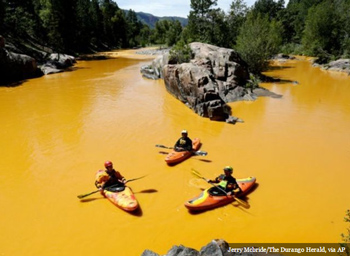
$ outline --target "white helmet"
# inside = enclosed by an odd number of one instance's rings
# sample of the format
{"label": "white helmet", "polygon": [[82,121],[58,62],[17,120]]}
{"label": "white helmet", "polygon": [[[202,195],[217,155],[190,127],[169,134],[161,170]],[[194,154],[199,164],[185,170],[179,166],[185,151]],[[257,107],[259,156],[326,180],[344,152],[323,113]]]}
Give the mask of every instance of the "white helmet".
{"label": "white helmet", "polygon": [[187,130],[182,130],[181,134],[188,134]]}

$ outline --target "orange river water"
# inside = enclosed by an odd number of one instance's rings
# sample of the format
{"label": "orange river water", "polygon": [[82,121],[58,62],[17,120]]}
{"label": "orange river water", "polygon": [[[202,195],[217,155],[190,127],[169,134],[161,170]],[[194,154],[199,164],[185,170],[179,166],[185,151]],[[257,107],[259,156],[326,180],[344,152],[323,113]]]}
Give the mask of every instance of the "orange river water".
{"label": "orange river water", "polygon": [[[0,139],[0,217],[0,256],[117,255],[140,255],[146,248],[164,255],[172,245],[185,245],[198,250],[213,239],[222,238],[229,242],[290,243],[336,243],[341,241],[340,234],[346,232],[347,225],[343,220],[346,210],[350,208],[350,76],[340,73],[323,71],[311,65],[307,58],[280,63],[266,74],[281,78],[282,82],[260,84],[275,93],[282,94],[283,98],[260,97],[256,101],[231,103],[233,114],[245,122],[232,125],[201,118],[167,92],[163,81],[144,79],[140,73],[140,67],[150,62],[150,56],[135,56],[129,51],[113,52],[117,58],[97,61],[80,61],[72,71],[29,80],[17,87],[0,87],[0,116],[1,120]],[[220,174],[225,165],[233,165],[235,178],[257,177],[258,187],[245,198],[251,207],[245,208],[236,203],[199,214],[189,214],[183,203],[200,193],[208,184],[192,175],[191,168],[197,169],[204,177],[213,178]],[[80,202],[77,195],[94,191],[94,175],[107,159],[113,161],[116,168],[128,179],[148,175],[142,179],[129,183],[141,206],[140,214],[130,214],[117,208],[97,193]],[[178,165],[171,167],[167,166],[160,151],[168,151],[154,146],[158,144],[173,146],[182,129],[187,129],[191,138],[199,137],[203,141],[202,149],[209,155],[193,157]]]}

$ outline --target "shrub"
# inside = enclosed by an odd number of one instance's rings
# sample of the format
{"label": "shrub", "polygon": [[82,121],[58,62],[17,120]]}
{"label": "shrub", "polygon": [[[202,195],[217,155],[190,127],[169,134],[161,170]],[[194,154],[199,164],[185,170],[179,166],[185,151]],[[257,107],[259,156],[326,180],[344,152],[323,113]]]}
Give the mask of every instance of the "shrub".
{"label": "shrub", "polygon": [[169,63],[175,64],[179,64],[189,62],[192,57],[193,53],[188,44],[187,44],[182,40],[181,40],[176,43],[176,45],[170,50],[169,57]]}

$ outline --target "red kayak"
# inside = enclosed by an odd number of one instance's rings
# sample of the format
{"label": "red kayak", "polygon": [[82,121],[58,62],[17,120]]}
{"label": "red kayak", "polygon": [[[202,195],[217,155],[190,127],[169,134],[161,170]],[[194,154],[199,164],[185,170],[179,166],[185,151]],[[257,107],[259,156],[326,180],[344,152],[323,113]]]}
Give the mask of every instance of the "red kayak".
{"label": "red kayak", "polygon": [[[220,195],[220,193],[217,193],[215,187],[213,187],[203,191],[200,195],[186,202],[185,203],[185,207],[191,211],[203,211],[211,209],[231,203],[235,200],[234,196]],[[256,177],[250,177],[245,179],[237,179],[237,182],[242,191],[238,196],[238,197],[246,194],[249,190],[253,188],[256,181]]]}
{"label": "red kayak", "polygon": [[[171,165],[179,163],[185,160],[193,155],[193,153],[189,151],[182,151],[178,152],[174,150],[173,150],[166,156],[165,160],[167,164]],[[193,151],[195,151],[199,150],[201,144],[200,143],[200,139],[198,138],[196,138],[192,140],[193,148],[192,146]]]}

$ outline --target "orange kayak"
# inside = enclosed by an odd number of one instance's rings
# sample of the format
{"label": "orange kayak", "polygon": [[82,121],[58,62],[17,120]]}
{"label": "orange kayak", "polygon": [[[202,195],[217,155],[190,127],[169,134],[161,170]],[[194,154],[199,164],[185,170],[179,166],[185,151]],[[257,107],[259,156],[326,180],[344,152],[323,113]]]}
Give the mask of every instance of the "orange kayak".
{"label": "orange kayak", "polygon": [[[216,188],[212,187],[203,191],[200,195],[186,202],[185,203],[185,207],[191,211],[203,211],[211,209],[225,205],[230,203],[234,201],[235,200],[233,196],[221,195],[215,195],[214,192]],[[253,188],[255,183],[256,183],[256,178],[254,177],[249,177],[245,179],[237,179],[237,182],[242,191],[238,196],[241,196],[245,194],[251,189]]]}
{"label": "orange kayak", "polygon": [[[166,157],[165,159],[166,163],[170,165],[179,163],[185,160],[193,155],[193,153],[188,151],[182,151],[178,152],[174,150],[172,150]],[[200,143],[200,139],[198,138],[196,138],[192,140],[193,147],[191,148],[195,151],[199,150],[201,144]]]}
{"label": "orange kayak", "polygon": [[118,207],[124,210],[129,212],[134,211],[139,207],[139,205],[132,191],[129,187],[125,186],[126,187],[118,188],[119,189],[123,189],[122,191],[118,191],[114,192],[106,190],[103,190],[102,194],[111,202]]}
{"label": "orange kayak", "polygon": [[[124,210],[129,212],[134,211],[138,209],[139,205],[131,189],[127,186],[123,187],[115,187],[111,189],[107,190],[105,189],[100,193],[105,197],[111,202],[118,207]],[[104,175],[104,171],[103,170],[99,170],[96,175],[96,179],[97,181],[99,176]]]}

